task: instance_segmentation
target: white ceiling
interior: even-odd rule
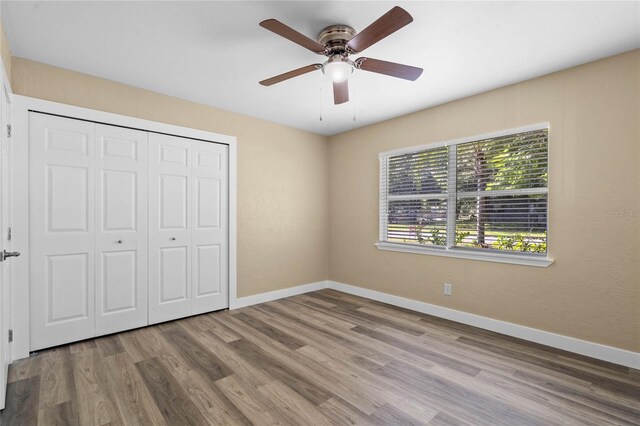
[[[366,2],[362,1],[176,2],[23,2],[1,1],[2,21],[14,55],[93,75],[185,99],[327,135],[334,134],[640,47],[640,2]],[[269,87],[259,86],[258,81],[304,65],[321,62],[323,58],[258,26],[263,19],[275,18],[312,38],[329,24],[344,23],[360,31],[395,5],[403,6],[414,18],[414,22],[358,55],[423,67],[425,71],[416,83],[358,70],[351,83],[351,103],[333,106],[331,86],[325,81],[321,98],[321,73],[315,72]],[[321,104],[323,121],[319,121]]]

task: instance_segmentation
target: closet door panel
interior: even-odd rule
[[[228,308],[228,196],[228,146],[220,144],[192,141],[192,186],[194,203],[193,216],[193,244],[194,256],[192,261],[193,275],[193,313],[195,314]]]
[[[160,257],[159,274],[160,281],[159,285],[160,289],[159,299],[161,304],[179,301],[188,301],[189,294],[188,269],[188,247],[183,246],[181,247],[165,247],[159,249]]]
[[[94,173],[95,163],[94,124],[75,120],[37,113],[29,113],[29,177],[30,229],[30,351],[92,337],[95,331],[94,299],[95,277],[95,252],[94,248],[95,228],[94,189],[95,184]]]
[[[192,292],[191,288],[192,272],[190,265],[192,261],[191,216],[192,209],[190,140],[171,136],[149,133],[149,297],[149,323],[156,323],[190,315],[192,311]]]
[[[169,174],[159,174],[160,206],[160,224],[159,229],[167,231],[178,230],[187,230],[187,222],[188,202],[189,198],[188,193],[188,176]]]
[[[148,172],[148,136],[146,132],[106,125],[96,125],[96,141],[98,150],[96,162],[96,253],[96,334],[101,335],[147,325],[147,206]]]

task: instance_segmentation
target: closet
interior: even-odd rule
[[[30,329],[30,351],[228,307],[228,149],[227,145],[31,112],[29,116]]]

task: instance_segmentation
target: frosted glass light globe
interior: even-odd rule
[[[324,74],[330,78],[333,82],[338,83],[346,81],[349,77],[353,71],[352,65],[346,62],[338,61],[327,61],[323,66],[322,70]]]

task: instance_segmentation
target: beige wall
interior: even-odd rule
[[[330,279],[577,338],[640,352],[640,49],[628,53],[454,102],[336,136],[330,139],[330,233]],[[548,269],[378,250],[373,246],[378,237],[378,152],[523,126],[546,121],[550,122],[549,251],[555,262]],[[442,296],[443,282],[453,283],[453,297]],[[631,213],[610,217],[607,211]]]
[[[0,55],[1,59],[6,71],[8,79],[11,84],[12,59],[10,48],[8,41],[1,22],[0,23]]]
[[[328,279],[328,146],[326,137],[194,103],[94,77],[14,57],[12,86],[14,93],[78,106],[236,136],[238,140],[238,297],[246,296]]]

